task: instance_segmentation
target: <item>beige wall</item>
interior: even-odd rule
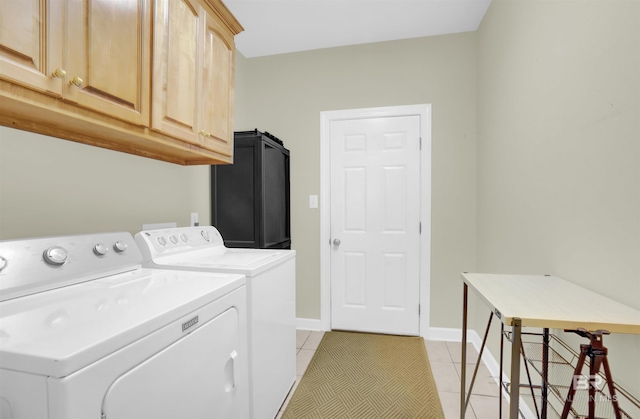
[[[320,211],[308,208],[308,195],[320,193],[320,115],[321,111],[428,103],[432,104],[432,158],[432,215],[431,326],[460,327],[460,271],[475,269],[475,114],[476,92],[475,33],[460,34],[328,49],[242,60],[238,62],[248,86],[241,109],[248,115],[238,115],[243,124],[236,124],[236,128],[266,130],[282,139],[291,152],[292,224],[292,243],[297,252],[297,316],[303,318],[320,319]]]
[[[478,222],[477,248],[479,272],[553,274],[640,310],[640,1],[526,1],[494,0],[478,31]],[[640,337],[614,336],[604,339],[609,348],[614,377],[636,394],[640,394]],[[479,310],[476,323],[478,329],[484,328],[488,312]],[[492,353],[498,354],[497,346],[493,344]]]
[[[50,235],[83,234],[107,231],[128,231],[134,234],[142,229],[142,224],[149,223],[175,222],[180,226],[189,226],[190,212],[198,212],[201,224],[210,223],[209,181],[208,166],[185,167],[17,130],[0,126],[0,240]]]

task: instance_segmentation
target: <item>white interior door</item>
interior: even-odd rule
[[[390,116],[331,121],[330,131],[331,187],[330,201],[331,205],[331,328],[395,334],[419,335],[420,269],[420,115]]]

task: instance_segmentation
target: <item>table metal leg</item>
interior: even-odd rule
[[[521,340],[521,318],[513,318],[512,325],[512,340],[511,363],[511,374],[510,378],[511,382],[510,387],[510,419],[519,419],[519,401],[520,379],[520,362]]]
[[[547,419],[548,384],[548,375],[549,353],[549,329],[544,327],[543,332],[542,373],[542,378],[541,395],[542,399],[541,414],[541,419]]]
[[[486,343],[490,329],[494,313],[491,311],[485,332],[481,347],[480,348],[478,358],[475,365],[473,374],[468,391],[466,398],[466,402],[464,408],[465,413],[470,400],[477,375],[480,366],[483,353]]]
[[[501,322],[500,341],[500,354],[499,377],[499,392],[498,396],[499,402],[499,418],[502,419],[502,402],[503,380],[503,358],[504,336],[504,323]]]
[[[466,411],[466,391],[465,387],[466,379],[466,353],[467,331],[467,327],[468,285],[464,282],[463,291],[463,314],[462,337],[461,360],[461,378],[460,401],[460,419],[464,419]]]

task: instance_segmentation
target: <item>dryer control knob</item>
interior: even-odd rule
[[[45,262],[51,265],[56,266],[61,266],[65,264],[68,259],[68,252],[64,248],[57,246],[53,246],[44,251],[43,255]]]
[[[99,256],[103,256],[106,255],[109,249],[108,248],[104,243],[99,243],[95,245],[93,249],[94,253]]]
[[[178,242],[178,238],[175,235],[171,235],[169,238],[169,239],[175,246]]]
[[[128,247],[127,244],[121,241],[116,241],[113,246],[114,250],[118,253],[120,253],[124,252],[127,248]]]
[[[157,241],[160,246],[165,247],[167,245],[167,241],[165,237],[161,236],[157,238]]]
[[[188,243],[189,241],[189,239],[187,235],[183,233],[181,234],[180,235],[180,240],[184,243]]]
[[[0,272],[8,266],[8,260],[5,258],[1,256],[0,257]]]

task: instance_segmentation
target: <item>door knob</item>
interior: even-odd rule
[[[336,237],[333,241],[333,245],[338,246],[341,244],[341,240],[337,238]]]

